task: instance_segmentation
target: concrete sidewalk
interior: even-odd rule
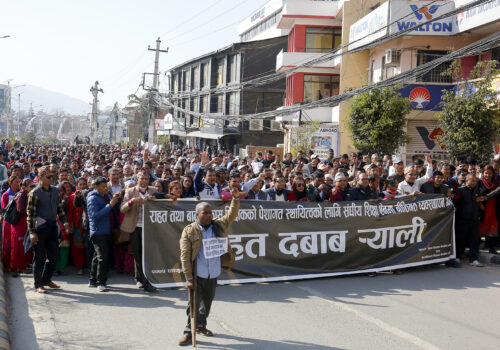
[[[0,254],[0,350],[10,350],[10,341],[8,321],[7,303],[7,299],[8,299],[4,273],[3,266],[1,259],[1,251]]]
[[[500,264],[500,255],[498,254],[491,254],[486,251],[481,251],[479,257],[479,261],[484,264]]]

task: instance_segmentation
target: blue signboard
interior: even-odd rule
[[[454,88],[454,85],[434,85],[414,84],[410,84],[406,85],[401,89],[399,91],[402,97],[409,98],[413,109],[420,110],[425,110],[442,111],[441,102],[442,90],[450,90]]]

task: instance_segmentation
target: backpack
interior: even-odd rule
[[[10,202],[5,209],[4,214],[4,219],[6,222],[14,225],[17,224],[20,218],[20,214],[17,210],[17,207],[15,197],[14,199],[10,201]]]

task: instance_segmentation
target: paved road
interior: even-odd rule
[[[291,282],[218,287],[208,327],[216,333],[213,338],[199,337],[198,348],[213,349],[452,349],[498,349],[500,345],[500,266],[492,265],[481,269],[467,266],[460,269],[432,266],[406,271],[401,275],[380,274],[376,277],[354,276]],[[11,300],[10,323],[13,346],[15,350],[52,349],[176,349],[185,323],[186,290],[165,290],[153,295],[145,294],[133,286],[131,276],[111,275],[109,282],[113,289],[107,293],[100,293],[86,286],[86,276],[67,275],[54,279],[64,287],[45,296],[34,293],[30,276],[8,279],[8,290]]]

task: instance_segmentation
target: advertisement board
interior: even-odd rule
[[[478,6],[471,8],[466,11],[458,12],[456,15],[456,21],[459,32],[467,31],[473,28],[478,27],[497,20],[500,18],[500,0],[490,0]],[[456,0],[455,5],[457,9],[476,0]]]
[[[350,27],[349,42],[359,41],[349,45],[349,49],[353,49],[372,42],[387,34],[387,28],[389,12],[389,3],[386,2],[364,17],[356,22]]]
[[[328,157],[330,149],[333,149],[335,155],[338,155],[338,144],[339,126],[332,124],[321,124],[318,130],[312,134],[311,139],[311,148],[314,152],[316,154],[322,159],[326,159]]]
[[[441,101],[441,97],[443,93],[443,90],[449,90],[454,89],[454,85],[437,85],[409,84],[400,89],[399,91],[402,97],[409,98],[413,109],[420,110],[427,110],[440,111],[442,110]]]
[[[416,1],[394,0],[390,2],[390,22],[395,22],[390,28],[390,34],[398,33],[403,30],[424,24],[414,30],[407,32],[406,35],[421,35],[444,36],[456,34],[456,23],[455,16],[449,16],[443,19],[431,22],[427,22],[432,19],[454,10],[455,6],[453,1]]]

